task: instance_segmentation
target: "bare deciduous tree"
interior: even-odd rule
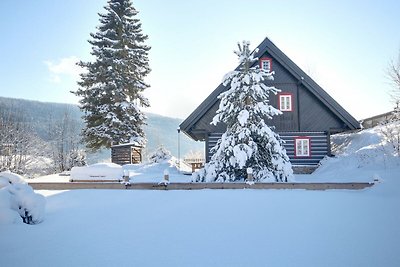
[[[25,174],[28,176],[32,176],[37,162],[38,158],[43,157],[46,149],[46,145],[44,141],[39,138],[34,132],[31,125],[23,117],[19,111],[13,109],[5,110],[0,110],[0,170],[9,170],[21,174]]]
[[[51,150],[51,154],[54,166],[54,172],[61,172],[66,170],[70,170],[74,166],[81,166],[85,164],[85,157],[79,147],[80,139],[80,127],[78,121],[74,120],[69,109],[66,109],[62,117],[63,118],[56,118],[50,117],[48,124],[48,137],[50,141]]]
[[[398,57],[397,61],[391,61],[388,67],[387,71],[387,75],[389,80],[393,87],[390,93],[394,102],[395,106],[398,108],[400,105],[400,51]]]
[[[397,62],[393,61],[389,64],[387,71],[387,76],[389,80],[393,87],[391,91],[390,90],[390,95],[395,105],[392,115],[388,117],[388,119],[384,121],[381,129],[381,133],[387,142],[393,150],[393,153],[398,156],[400,156],[400,51],[398,57]]]

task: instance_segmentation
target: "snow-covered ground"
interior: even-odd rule
[[[312,175],[295,176],[297,181],[368,181],[379,179],[378,183],[371,188],[360,190],[338,190],[318,191],[296,190],[210,190],[176,191],[102,190],[37,191],[46,196],[47,206],[45,221],[37,225],[9,224],[0,226],[0,266],[249,266],[400,266],[400,159],[391,155],[389,147],[381,139],[376,128],[348,135],[335,136],[337,157],[325,160],[320,168]],[[161,180],[165,167],[156,164],[135,169],[136,175],[132,180],[149,179]]]

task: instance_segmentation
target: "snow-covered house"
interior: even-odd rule
[[[275,72],[274,81],[265,81],[266,85],[274,86],[282,90],[279,94],[270,96],[270,104],[282,111],[282,115],[276,116],[271,120],[267,120],[267,124],[272,125],[285,142],[286,151],[291,161],[294,166],[316,166],[325,155],[331,155],[330,134],[361,128],[359,122],[353,117],[304,72],[276,46],[266,37],[258,47],[258,51],[255,55],[259,60],[255,64]],[[219,106],[218,96],[229,88],[221,84],[179,125],[182,131],[195,140],[205,141],[206,162],[211,158],[211,149],[226,130],[226,125],[220,124],[215,125],[210,124]]]

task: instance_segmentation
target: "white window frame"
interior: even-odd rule
[[[293,111],[292,104],[292,95],[290,94],[279,94],[279,110],[282,111]]]
[[[270,72],[272,69],[272,59],[268,58],[261,58],[260,61],[260,68],[266,70]],[[268,61],[268,68],[264,68],[264,63],[267,63]]]
[[[296,137],[295,140],[295,156],[298,157],[310,157],[311,155],[311,151],[310,138],[306,137]]]

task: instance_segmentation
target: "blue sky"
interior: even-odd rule
[[[391,87],[385,75],[385,70],[391,60],[396,60],[400,52],[400,1],[322,1],[216,0],[187,1],[137,0],[132,3],[138,11],[144,33],[149,35],[151,73],[146,80],[152,86],[145,92],[152,106],[148,111],[172,117],[185,118],[216,88],[225,73],[235,68],[238,62],[233,52],[238,41],[249,40],[253,49],[267,36],[288,56],[305,71],[335,99],[356,118],[360,119],[388,111],[393,107],[388,94]],[[92,60],[90,54],[89,35],[99,23],[97,13],[102,11],[107,0],[55,0],[25,1],[1,0],[0,8],[3,12],[0,21],[2,26],[0,48],[2,52],[0,90],[0,96],[37,100],[51,102],[77,103],[78,99],[69,92],[76,89],[79,70],[74,63],[78,60]]]

